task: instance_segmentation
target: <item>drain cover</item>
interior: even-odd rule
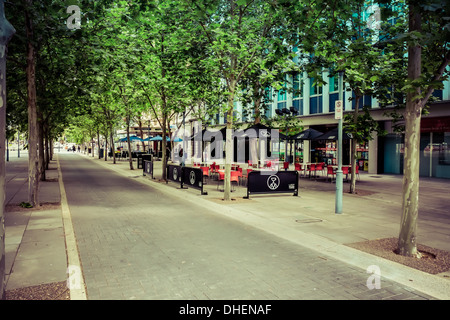
[[[320,222],[324,221],[322,219],[308,218],[304,219],[296,219],[295,221],[298,223],[310,223]]]

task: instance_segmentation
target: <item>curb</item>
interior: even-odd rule
[[[59,184],[61,196],[61,209],[65,238],[68,270],[69,276],[67,282],[70,292],[70,300],[87,300],[86,291],[79,254],[76,238],[72,223],[71,215],[67,199],[59,160],[58,153],[56,156],[59,179]]]

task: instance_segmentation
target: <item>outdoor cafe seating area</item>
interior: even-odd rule
[[[325,177],[327,181],[333,182],[335,180],[336,174],[338,167],[337,165],[326,165],[325,162],[319,162],[317,163],[295,163],[295,170],[299,172],[302,176],[310,178],[317,179],[321,177]],[[348,180],[351,173],[351,165],[342,165],[342,169],[343,175],[346,181]],[[355,170],[358,180],[359,178],[359,168],[357,165]]]
[[[328,182],[334,182],[336,178],[337,165],[326,165],[325,162],[311,163],[299,163],[291,164],[287,162],[281,162],[277,160],[266,160],[264,161],[259,161],[256,163],[249,161],[246,163],[233,163],[231,166],[231,175],[230,177],[232,188],[236,186],[245,186],[248,178],[248,174],[253,171],[271,171],[269,170],[275,171],[294,170],[298,172],[300,177],[318,181],[321,180]],[[204,179],[204,183],[207,184],[213,181],[217,184],[217,190],[222,182],[223,184],[225,173],[225,168],[224,164],[218,164],[215,162],[210,163],[194,162],[190,166],[201,168]],[[342,165],[344,181],[348,181],[351,173],[351,165]],[[356,175],[359,180],[359,169],[356,165]]]

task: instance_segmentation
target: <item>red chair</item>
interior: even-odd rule
[[[289,162],[284,162],[283,164],[283,168],[286,170],[289,169]]]
[[[309,176],[311,179],[311,172],[314,172],[314,178],[316,175],[316,164],[310,164],[307,169],[309,172]]]
[[[335,179],[335,172],[333,167],[329,166],[327,166],[327,179],[328,181],[328,177],[330,174],[332,178],[330,180],[330,184],[333,180],[334,177]]]
[[[231,185],[233,185],[233,181],[234,183],[235,181],[236,185],[239,185],[239,171],[231,171],[230,180]]]
[[[302,165],[299,163],[295,163],[295,170],[299,172],[299,176],[300,176],[302,171],[303,171],[303,165]]]
[[[358,179],[359,181],[360,179],[359,171],[359,167],[357,164],[355,167],[355,173]]]
[[[248,176],[249,172],[253,171],[253,169],[247,169],[245,174],[242,175],[241,179],[246,181],[246,184],[248,180]]]
[[[348,180],[349,168],[348,166],[342,166],[342,169],[343,175],[346,175],[346,180]]]
[[[323,172],[324,168],[325,169],[324,165],[326,164],[322,162],[323,163],[318,163],[315,168],[315,171]]]
[[[210,178],[209,169],[209,167],[200,167],[201,171],[202,169],[203,176],[204,178],[206,177]],[[203,183],[205,183],[205,179],[204,180],[203,178]]]
[[[216,177],[218,175],[219,165],[217,165],[214,163],[210,165],[210,170],[211,176],[212,176]]]
[[[218,190],[219,183],[220,181],[224,181],[224,178],[225,174],[224,170],[220,169],[217,170],[218,175],[217,190]]]

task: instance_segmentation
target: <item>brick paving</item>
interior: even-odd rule
[[[231,219],[213,213],[206,208],[165,194],[150,186],[146,186],[116,174],[86,159],[62,155],[61,162],[65,185],[76,235],[89,299],[109,300],[120,299],[183,299],[242,300],[253,299],[268,300],[337,299],[341,300],[372,299],[406,300],[415,299],[433,299],[432,297],[381,277],[381,288],[369,290],[365,283],[370,275],[359,268]]]

